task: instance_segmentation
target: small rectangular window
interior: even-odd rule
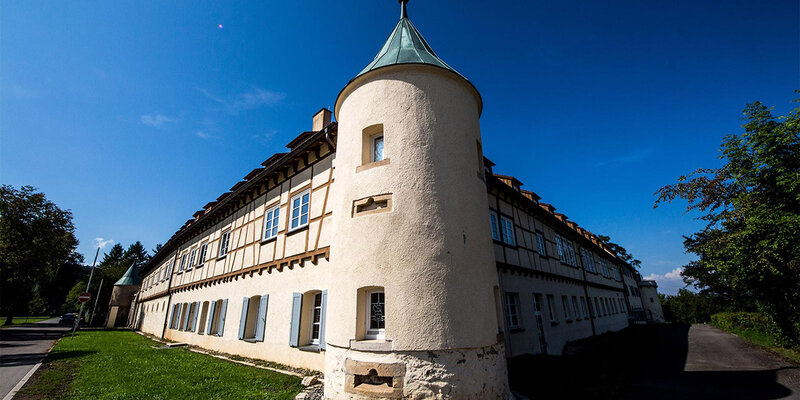
[[[492,212],[490,212],[490,219],[491,229],[492,239],[495,240],[500,241],[501,239],[500,234],[498,217],[496,213]]]
[[[547,256],[547,253],[544,239],[542,234],[537,232],[536,234],[536,238],[538,249],[539,254],[542,256]]]
[[[228,253],[228,249],[230,236],[230,231],[227,231],[221,235],[220,244],[218,255],[218,258],[224,257]]]
[[[319,344],[320,332],[321,325],[322,303],[322,293],[316,293],[314,297],[313,307],[312,312],[312,319],[310,341],[311,344]]]
[[[508,218],[501,216],[501,229],[503,241],[505,243],[512,246],[515,246],[514,224],[512,220]]]
[[[310,190],[307,190],[291,198],[290,229],[297,229],[308,225],[309,219]]]
[[[382,161],[384,158],[384,138],[382,134],[372,136],[371,141],[371,150],[372,148],[371,157],[372,162],[378,161]]]
[[[367,293],[367,326],[366,339],[384,339],[385,335],[385,293],[382,291],[373,291]]]
[[[553,295],[548,294],[547,296],[548,312],[551,323],[557,323],[557,317],[555,312],[554,307],[555,300]]]
[[[572,296],[572,301],[573,309],[576,321],[581,319],[581,314],[579,308],[578,302],[576,296]]]
[[[566,263],[567,263],[566,252],[563,240],[560,235],[556,235],[555,237],[560,261]]]
[[[198,263],[198,267],[202,267],[204,264],[206,256],[208,244],[206,243],[205,243],[201,245],[199,254]]]
[[[518,293],[510,293],[506,292],[506,311],[508,327],[510,329],[516,329],[520,328],[520,323],[518,305]]]
[[[178,273],[182,273],[186,266],[187,258],[187,254],[183,254],[181,258],[181,261],[179,267]]]
[[[278,205],[268,209],[265,213],[264,227],[263,236],[263,240],[270,239],[276,237],[278,232],[279,226],[279,222],[280,206]]]
[[[567,296],[562,296],[562,304],[563,312],[565,319],[565,321],[570,321],[571,319],[570,314],[570,310]]]
[[[583,296],[581,296],[580,299],[582,311],[582,313],[585,319],[587,319],[589,318],[588,307],[586,300],[587,299]]]
[[[194,267],[197,253],[197,249],[194,249],[190,251],[189,261],[187,265],[187,271],[192,269]]]

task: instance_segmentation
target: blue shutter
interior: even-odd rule
[[[224,299],[221,306],[220,315],[220,319],[218,329],[218,333],[217,331],[218,336],[222,336],[224,332],[225,319],[226,315],[228,300],[229,299]]]
[[[194,332],[196,327],[197,321],[197,317],[199,313],[200,309],[200,302],[195,302],[192,307],[193,311],[190,328],[189,331]]]
[[[291,323],[289,343],[291,347],[298,347],[299,340],[300,326],[300,322],[302,302],[302,294],[294,292],[293,295],[292,304]]]
[[[212,334],[212,327],[214,318],[214,314],[216,305],[216,301],[211,301],[207,316],[207,323],[206,334]]]
[[[179,303],[178,305],[178,309],[176,321],[176,325],[175,329],[181,330],[182,329],[181,326],[182,320],[181,316],[183,309],[183,303]]]
[[[169,323],[170,321],[169,325],[170,329],[174,329],[175,327],[175,321],[177,310],[177,304],[173,304],[171,317]]]
[[[264,341],[266,320],[267,311],[269,294],[263,294],[260,300],[257,319],[255,337],[256,341]]]
[[[241,315],[239,329],[238,333],[238,337],[240,340],[244,338],[245,329],[248,310],[249,301],[249,297],[244,297],[243,300]]]
[[[183,319],[181,329],[185,331],[188,330],[189,321],[191,312],[190,304],[188,303],[184,303],[185,309],[185,316]]]
[[[319,343],[318,347],[323,350],[326,348],[325,341],[326,312],[327,294],[327,290],[323,290],[321,298],[321,315],[320,326],[319,339]]]

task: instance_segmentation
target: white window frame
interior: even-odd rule
[[[511,246],[516,246],[515,231],[514,221],[511,219],[501,215],[500,218],[500,231],[503,242]],[[511,236],[507,237],[506,232]]]
[[[365,301],[366,299],[365,309],[366,313],[365,318],[365,339],[381,340],[385,339],[385,327],[386,298],[384,290],[373,290],[366,292]],[[379,294],[377,293],[383,294],[384,318],[384,328],[376,329],[372,329],[370,326],[371,318],[372,304],[371,300],[372,294]]]
[[[186,269],[186,271],[192,270],[194,263],[196,259],[197,252],[197,248],[190,250],[189,256],[189,260]]]
[[[310,340],[310,344],[315,345],[319,345],[319,338],[322,328],[321,324],[322,312],[322,293],[317,291],[312,299],[311,320],[309,336]],[[315,311],[319,310],[319,319],[315,321]],[[316,325],[318,328],[317,332],[317,336],[318,337],[314,338],[314,328]],[[316,305],[318,296],[319,298],[319,306]]]
[[[519,308],[519,297],[517,293],[511,292],[506,292],[505,295],[506,321],[508,325],[509,330],[521,328],[521,324]]]
[[[310,189],[307,189],[302,192],[294,196],[290,199],[289,216],[289,232],[301,229],[309,225],[310,215]],[[307,210],[304,214],[302,210],[304,203],[302,199],[307,195],[308,199],[306,204]],[[306,216],[306,222],[302,223],[303,216]],[[295,204],[295,200],[300,200],[296,208]],[[296,217],[294,215],[294,210],[298,210],[298,213]]]
[[[197,268],[198,267],[199,268],[203,266],[204,266],[205,260],[207,253],[208,243],[203,243],[200,247],[198,262]]]
[[[230,238],[231,231],[229,230],[222,233],[220,239],[220,243],[218,251],[218,258],[223,258],[228,254]]]
[[[500,225],[500,221],[497,213],[493,211],[490,211],[490,223],[492,239],[497,241],[501,241]]]
[[[179,274],[183,273],[184,269],[185,268],[188,256],[188,253],[184,253],[181,257],[181,260],[179,265],[178,274]]]
[[[262,240],[266,241],[267,240],[277,237],[280,225],[280,203],[274,206],[267,209],[264,214],[264,220],[262,232]]]
[[[372,135],[370,138],[370,162],[382,161],[386,159],[385,154],[385,141],[383,132]],[[376,154],[376,145],[379,139],[383,145],[382,154],[380,159],[377,159]]]

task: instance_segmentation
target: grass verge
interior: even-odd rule
[[[28,323],[33,323],[38,322],[49,319],[54,317],[46,316],[32,316],[26,317],[14,317],[11,324],[5,324],[6,317],[0,317],[0,321],[2,321],[0,327],[4,327],[23,324]]]
[[[74,340],[64,337],[45,359],[42,367],[22,389],[14,399],[186,399],[203,398],[226,399],[293,399],[302,389],[299,378],[229,362],[181,348],[159,349],[160,344],[130,331],[85,331],[77,333]]]
[[[737,329],[729,328],[727,329],[719,326],[715,326],[718,328],[734,334],[745,340],[766,350],[776,354],[790,361],[795,364],[800,366],[800,348],[794,349],[786,348],[779,345],[773,336],[757,329]]]

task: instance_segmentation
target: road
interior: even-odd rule
[[[774,355],[749,344],[740,338],[705,324],[697,324],[690,327],[685,345],[685,361],[682,368],[670,371],[668,367],[654,373],[646,373],[638,379],[626,398],[669,399],[800,399],[800,369]],[[679,358],[681,352],[677,351]]]
[[[40,322],[14,326],[0,330],[0,399],[4,398],[31,369],[37,363],[43,358],[48,350],[56,340],[69,330],[70,327],[58,326],[58,317]]]

